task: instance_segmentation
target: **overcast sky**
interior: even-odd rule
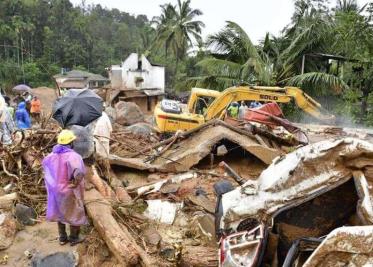
[[[251,39],[255,42],[262,39],[267,32],[277,35],[289,22],[294,10],[293,0],[191,0],[192,8],[199,8],[204,14],[200,18],[206,25],[203,31],[203,36],[219,31],[225,25],[225,21],[233,21],[239,24],[249,35]],[[134,15],[145,14],[149,19],[160,14],[160,5],[169,2],[175,4],[177,0],[86,0],[86,5],[91,3],[100,4],[104,7],[112,8],[116,8]],[[371,1],[367,0],[357,0],[360,6]],[[80,4],[83,0],[69,0],[75,5]],[[331,0],[332,5],[337,0]]]

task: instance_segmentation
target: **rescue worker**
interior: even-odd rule
[[[37,96],[34,96],[31,102],[31,108],[30,110],[31,116],[38,124],[40,121],[41,107],[41,103],[40,98],[39,100]]]
[[[238,118],[239,119],[241,120],[244,119],[247,108],[247,107],[244,101],[241,101],[241,106],[240,104]]]
[[[87,218],[85,213],[83,199],[84,195],[84,185],[85,167],[81,156],[72,149],[72,142],[77,138],[71,130],[62,130],[58,136],[57,145],[53,146],[53,151],[43,161],[44,176],[47,193],[47,210],[46,217],[47,221],[58,222],[59,241],[61,246],[69,242],[73,246],[85,240],[79,236],[80,230],[80,226],[87,224]],[[68,236],[66,230],[66,224],[70,224],[70,235]]]
[[[20,102],[22,103],[19,103],[18,107],[15,113],[15,118],[17,127],[20,129],[27,129],[31,128],[31,122],[29,114],[26,109],[26,105],[25,102]]]
[[[235,118],[239,117],[238,116],[239,108],[239,106],[237,102],[233,102],[233,104],[232,102],[228,109],[228,113],[230,117]]]

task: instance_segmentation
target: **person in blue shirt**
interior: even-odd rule
[[[26,105],[25,102],[22,102],[18,104],[18,108],[15,113],[15,118],[17,126],[20,129],[27,129],[31,128],[31,122],[29,114],[26,109]]]

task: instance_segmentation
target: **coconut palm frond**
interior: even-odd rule
[[[211,75],[217,76],[228,77],[235,77],[239,78],[241,75],[242,68],[240,64],[226,60],[211,58],[207,58],[197,63],[196,67],[201,67],[202,70],[207,73]]]
[[[313,88],[314,92],[319,95],[323,95],[330,91],[330,90],[338,94],[345,90],[349,88],[347,84],[341,79],[333,75],[325,73],[315,72],[307,73],[295,76],[288,80],[288,85],[298,86],[305,90],[309,90]]]

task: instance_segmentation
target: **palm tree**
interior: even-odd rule
[[[207,45],[212,51],[211,56],[197,63],[197,67],[201,68],[203,76],[189,78],[191,83],[201,86],[218,89],[223,89],[238,83],[242,81],[262,84],[269,84],[272,76],[272,68],[270,63],[268,57],[260,55],[257,49],[251,41],[247,33],[236,23],[228,21],[224,29],[217,33],[208,37]]]
[[[203,14],[199,9],[192,9],[190,6],[191,0],[182,1],[178,0],[177,5],[166,4],[161,6],[161,15],[153,19],[153,24],[156,24],[157,33],[155,45],[164,47],[166,57],[171,49],[176,59],[176,64],[175,73],[177,72],[178,62],[186,55],[189,48],[193,46],[193,41],[200,42],[201,40],[201,32],[204,25],[203,21],[195,20],[195,18]]]
[[[332,22],[327,13],[312,6],[309,1],[302,0],[298,2],[297,11],[292,20],[292,24],[284,30],[282,38],[273,38],[268,33],[260,46],[254,46],[247,34],[240,26],[232,22],[228,22],[225,28],[218,33],[208,38],[207,44],[212,51],[211,56],[199,62],[196,66],[201,68],[201,76],[189,78],[191,85],[203,86],[218,89],[223,89],[238,83],[241,81],[265,85],[294,85],[306,87],[308,91],[315,89],[313,93],[321,94],[330,89],[339,92],[348,86],[340,78],[327,73],[323,73],[320,64],[320,59],[316,58],[307,59],[306,74],[299,74],[301,69],[303,55],[310,53],[332,53]]]

